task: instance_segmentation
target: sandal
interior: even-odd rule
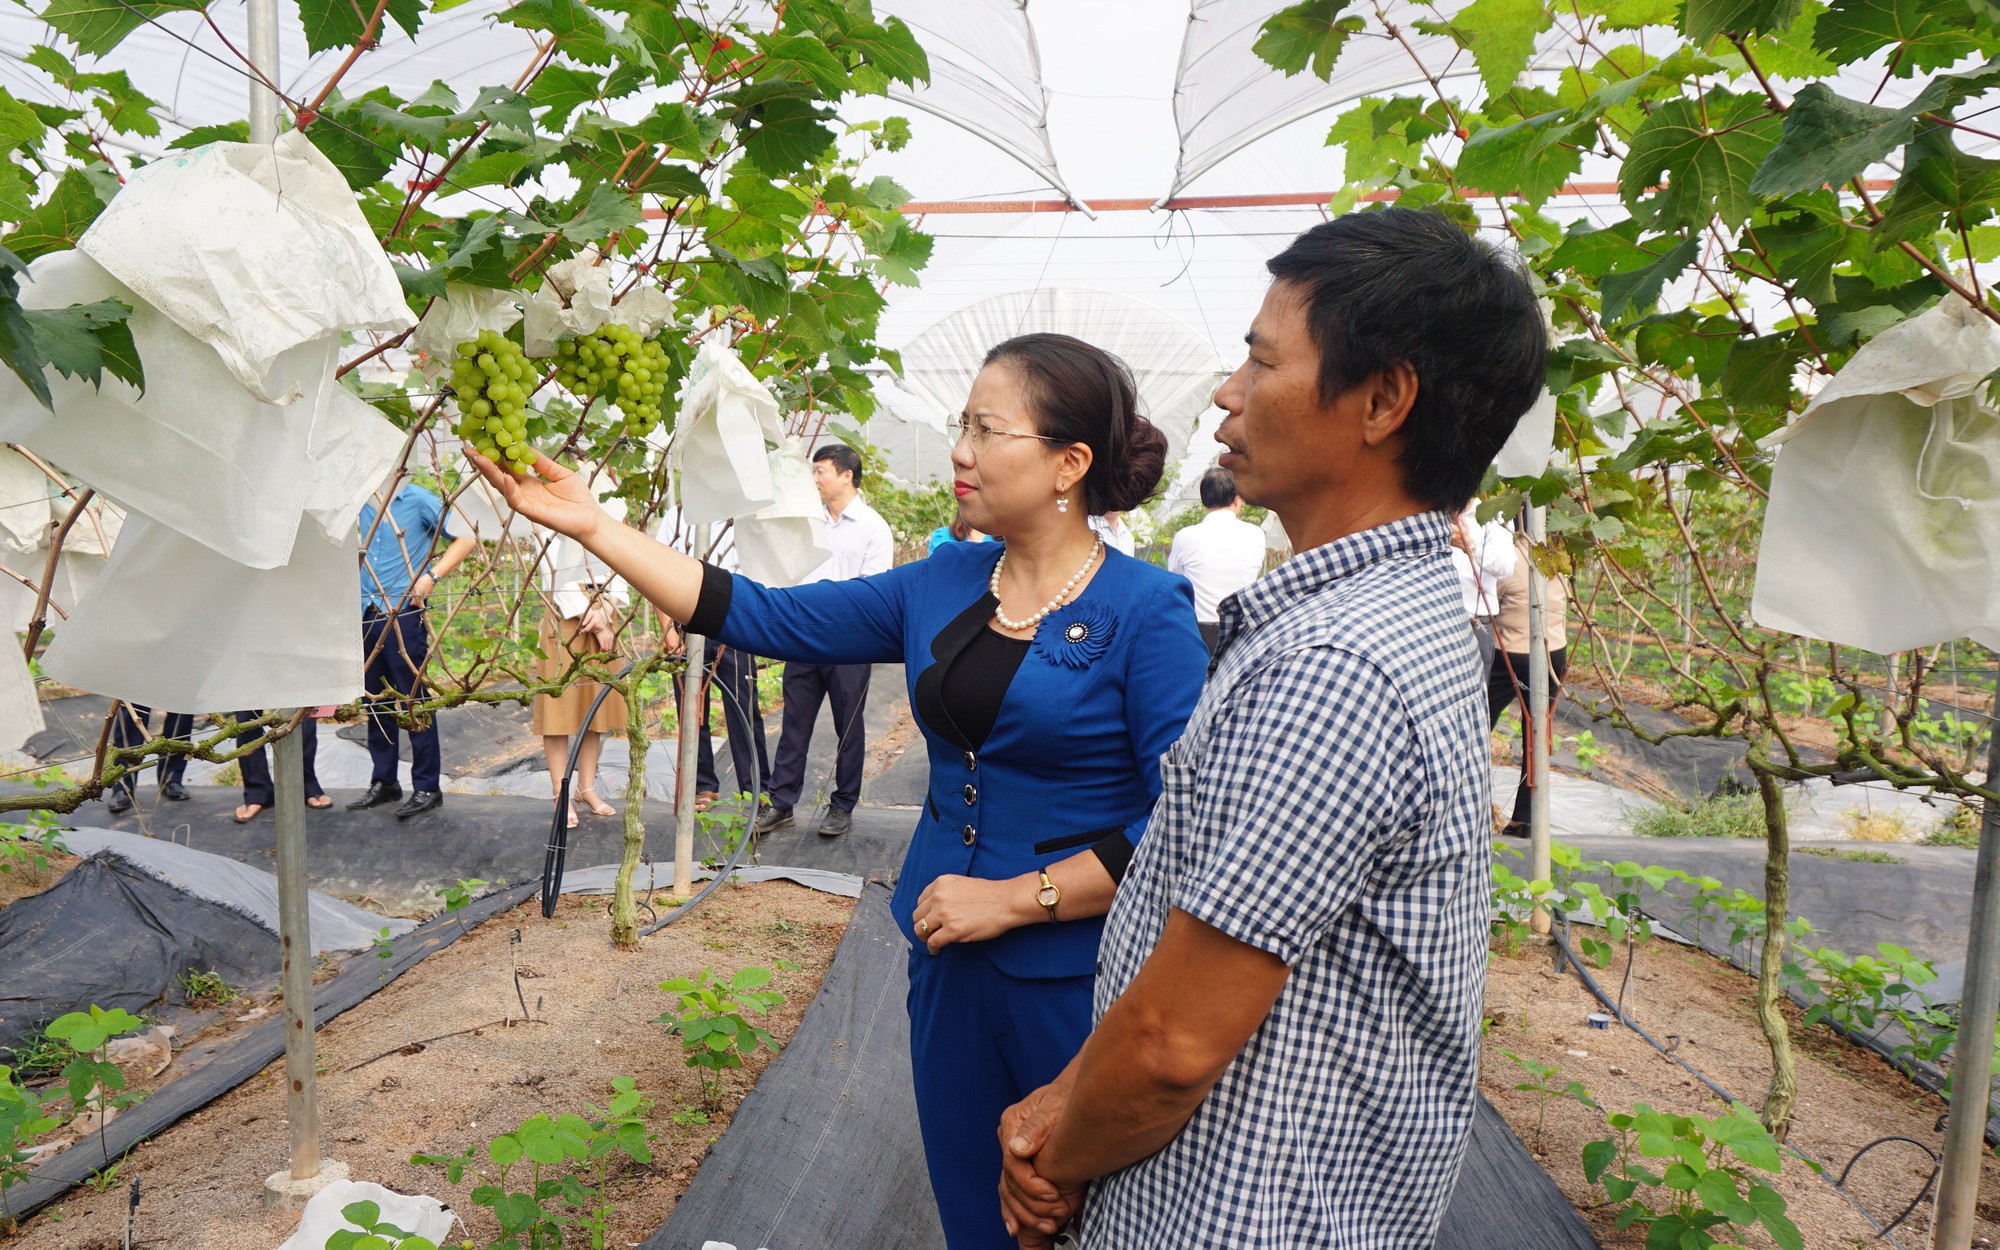
[[[305,800],[308,808],[319,810],[331,808],[333,801],[331,797],[323,794],[309,797]]]
[[[245,803],[238,806],[235,810],[233,817],[236,824],[248,824],[265,811],[266,807],[262,804]]]
[[[581,799],[594,816],[611,816],[616,814],[616,809],[607,803],[598,795],[594,789],[579,789],[574,792],[577,798]]]
[[[720,800],[719,792],[709,791],[701,791],[696,794],[694,808],[697,813],[708,811]]]
[[[579,817],[573,802],[569,807],[567,820],[565,827],[568,829],[576,829],[579,825]]]

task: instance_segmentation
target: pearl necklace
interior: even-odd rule
[[[1008,618],[999,607],[1001,577],[1007,554],[1004,550],[996,564],[990,580],[990,590],[996,601],[994,619],[1002,628],[1011,632],[1021,632],[1034,628],[1051,613],[1063,605],[1074,588],[1093,568],[1105,548],[1101,536],[1095,543],[1089,556],[1081,568],[1062,586],[1057,595],[1039,610],[1024,620],[1018,622]]]

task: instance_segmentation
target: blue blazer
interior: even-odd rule
[[[1120,832],[1135,847],[1160,790],[1159,756],[1182,734],[1204,681],[1208,655],[1197,629],[1188,580],[1107,548],[1103,565],[1077,598],[1046,618],[1006,692],[992,729],[976,754],[961,750],[932,723],[943,713],[937,690],[946,667],[985,629],[996,605],[988,581],[1005,547],[999,543],[949,543],[927,558],[870,577],[776,589],[710,568],[692,628],[756,655],[812,663],[902,663],[930,762],[929,794],[891,900],[893,915],[913,945],[912,915],[919,895],[940,874],[1006,879],[1042,868]],[[997,968],[1014,977],[1039,978],[1094,974],[1102,917],[1020,927],[983,945]]]

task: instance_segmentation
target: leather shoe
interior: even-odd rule
[[[353,811],[363,810],[402,798],[403,793],[399,784],[392,782],[386,783],[375,781],[370,784],[362,796],[346,805],[346,810]]]
[[[132,809],[134,802],[131,792],[123,788],[115,788],[105,795],[104,801],[110,814],[114,816],[121,816]]]
[[[760,808],[754,829],[756,835],[761,836],[782,828],[791,826],[794,822],[794,813],[792,807],[781,808],[766,804]]]
[[[822,837],[840,836],[850,832],[852,823],[850,811],[834,808],[829,808],[818,825],[817,832]]]
[[[418,790],[412,792],[409,798],[395,810],[395,817],[401,821],[442,806],[442,793],[435,791],[424,791]]]
[[[174,780],[163,783],[159,788],[160,797],[164,800],[177,802],[182,801],[187,801],[190,797],[180,781]]]

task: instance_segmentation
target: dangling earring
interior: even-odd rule
[[[1064,494],[1059,494],[1056,501],[1056,505],[1059,512],[1063,513],[1067,513],[1069,509],[1069,504],[1066,493]]]

